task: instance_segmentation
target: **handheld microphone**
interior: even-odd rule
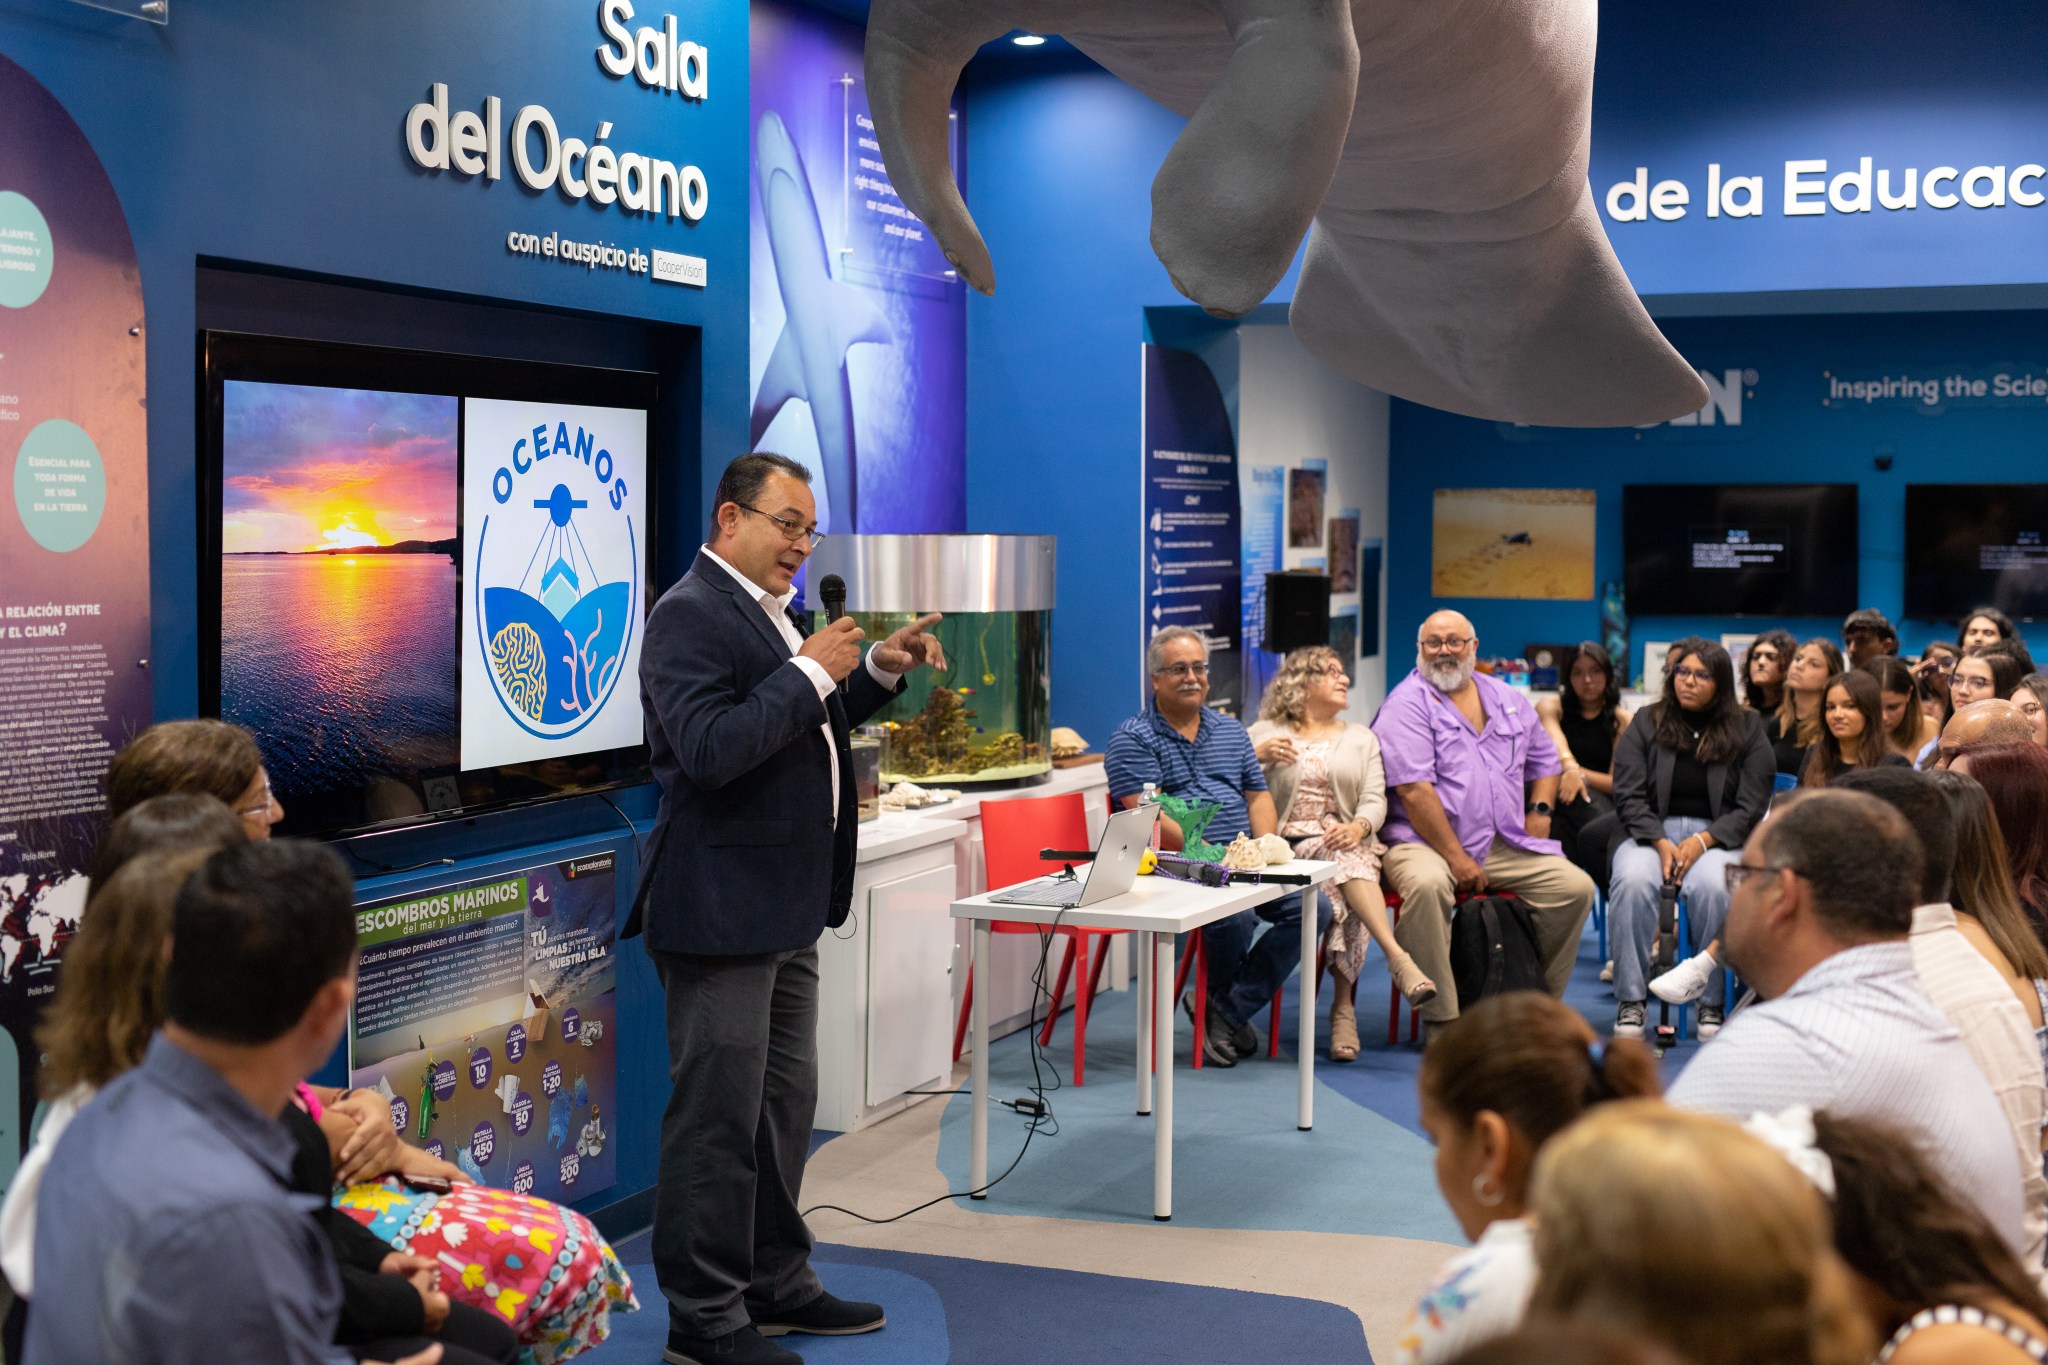
[[[827,574],[822,577],[818,585],[819,596],[822,604],[825,622],[828,626],[845,614],[846,588],[842,577],[835,574]],[[849,684],[847,679],[840,679],[839,688],[842,693],[848,692]]]

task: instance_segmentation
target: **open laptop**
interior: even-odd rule
[[[1045,877],[1026,882],[989,896],[992,903],[1080,909],[1121,894],[1132,888],[1159,812],[1155,805],[1141,805],[1110,815],[1092,862],[1076,881]]]

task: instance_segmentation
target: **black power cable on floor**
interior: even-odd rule
[[[1046,1096],[1063,1085],[1055,1064],[1044,1056],[1039,1023],[1033,1018],[1038,1002],[1043,1001],[1051,1018],[1051,994],[1046,979],[1050,948],[1068,907],[1063,907],[1042,936],[1040,957],[1033,975],[1033,1009],[1027,1016],[1028,1041],[1033,1069],[1033,1082],[1029,1089],[1039,1111],[1035,1115],[1022,1108],[1026,1101],[996,1101],[1029,1119],[1024,1139],[1016,1158],[999,1174],[977,1189],[950,1191],[886,1217],[873,1217],[835,1204],[818,1204],[800,1212],[803,1218],[820,1211],[836,1211],[873,1225],[890,1224],[950,1199],[978,1197],[1002,1182],[1016,1169],[1030,1148],[1032,1137],[1043,1129],[1048,1137],[1058,1135],[1058,1125]],[[972,1090],[954,1090],[905,1093],[968,1094]],[[991,983],[981,982],[984,991]]]

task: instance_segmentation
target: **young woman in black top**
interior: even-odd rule
[[[1666,881],[1678,880],[1686,899],[1692,951],[1697,952],[1718,937],[1731,899],[1722,874],[1767,808],[1774,786],[1774,761],[1759,718],[1738,704],[1730,656],[1716,643],[1695,638],[1673,646],[1677,660],[1667,676],[1661,701],[1638,715],[1616,748],[1614,778],[1615,810],[1626,837],[1614,853],[1609,895],[1610,937],[1615,959],[1614,985],[1618,1003],[1615,1037],[1640,1037],[1644,1028],[1651,949],[1657,932],[1660,888]],[[1704,1038],[1721,1025],[1719,971],[1709,979],[1698,1022]]]
[[[1785,677],[1798,647],[1796,639],[1787,630],[1773,629],[1758,636],[1751,644],[1745,659],[1743,695],[1744,704],[1769,720],[1775,714],[1783,700]]]
[[[1801,773],[1801,787],[1826,787],[1846,769],[1861,766],[1910,766],[1909,761],[1889,749],[1884,726],[1882,698],[1877,680],[1868,672],[1856,668],[1832,680],[1825,695],[1824,731],[1810,752]]]
[[[1600,819],[1612,811],[1612,759],[1615,740],[1628,724],[1631,715],[1620,703],[1619,679],[1611,659],[1602,644],[1583,641],[1563,665],[1560,694],[1540,696],[1534,701],[1539,719],[1557,747],[1564,767],[1552,830],[1568,858],[1604,886],[1612,822]]]
[[[1844,662],[1839,648],[1827,637],[1816,637],[1799,646],[1787,670],[1784,692],[1774,727],[1767,727],[1766,736],[1773,749],[1776,771],[1795,776],[1801,771],[1807,752],[1822,734],[1822,708],[1829,682],[1843,672]]]
[[[1883,727],[1890,750],[1915,763],[1922,750],[1939,736],[1940,727],[1921,706],[1922,694],[1913,670],[1897,657],[1886,655],[1867,661],[1862,667],[1878,681],[1882,705]]]

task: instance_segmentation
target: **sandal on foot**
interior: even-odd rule
[[[1405,998],[1410,1006],[1418,1009],[1436,998],[1438,991],[1433,982],[1420,970],[1411,957],[1405,956],[1391,965],[1395,985]]]

